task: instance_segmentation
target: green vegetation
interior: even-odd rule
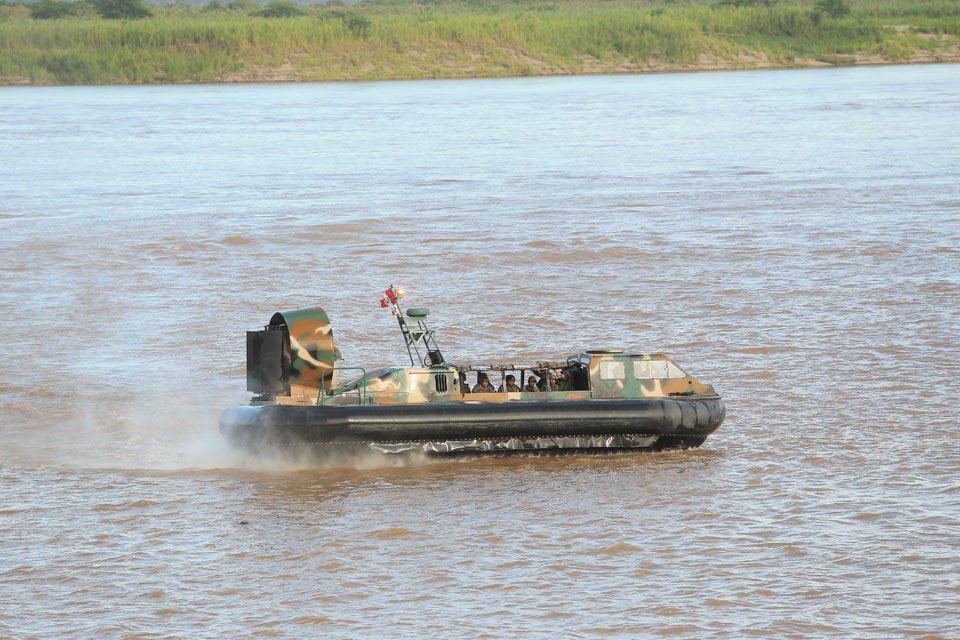
[[[146,18],[152,15],[149,9],[144,6],[140,0],[91,0],[92,4],[100,15],[104,18],[111,19],[133,19]]]
[[[265,9],[252,14],[259,17],[282,18],[286,18],[305,15],[307,14],[306,10],[291,2],[278,0],[270,3]]]
[[[79,4],[63,0],[42,0],[29,7],[31,19],[54,19],[77,15],[79,10]]]
[[[834,19],[837,19],[849,15],[851,12],[850,6],[846,4],[845,0],[817,0],[814,11],[814,15],[821,15],[825,14]]]
[[[148,9],[138,0],[49,0],[28,4],[0,1],[0,83],[47,84],[104,84],[286,80],[299,81],[472,77],[801,66],[942,59],[960,61],[960,4],[955,0],[755,0],[659,0],[655,3],[627,0],[367,0],[350,8],[337,0],[325,4],[304,6],[278,0],[266,6],[245,0],[212,0],[205,6],[172,5]]]

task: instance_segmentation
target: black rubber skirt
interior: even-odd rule
[[[227,410],[220,419],[220,430],[231,445],[254,452],[271,448],[320,448],[350,445],[371,448],[386,453],[420,450],[431,454],[501,452],[560,449],[679,449],[699,446],[723,421],[725,414],[724,402],[717,397],[704,399],[663,398],[612,400],[345,406],[298,406],[290,405],[236,406]]]

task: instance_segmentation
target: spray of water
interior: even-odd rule
[[[249,452],[232,449],[218,430],[219,403],[157,397],[148,398],[138,395],[135,402],[97,404],[89,403],[62,414],[55,422],[30,420],[11,432],[11,446],[3,456],[8,463],[83,468],[139,469],[164,471],[185,470],[241,469],[259,472],[284,472],[311,469],[347,468],[356,470],[423,465],[429,461],[423,453],[388,454],[362,447],[347,450],[335,449],[320,452],[306,448],[273,448]]]

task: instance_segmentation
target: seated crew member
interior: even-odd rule
[[[492,393],[496,391],[490,383],[486,373],[480,372],[477,377],[479,382],[472,388],[472,393]]]
[[[519,386],[515,382],[515,376],[511,375],[507,375],[505,379],[505,384],[500,386],[497,391],[500,392],[520,392],[521,390]]]
[[[539,391],[543,392],[547,390],[547,374],[546,370],[540,370],[539,375],[539,379],[537,384]]]
[[[548,374],[549,384],[548,390],[553,391],[558,391],[558,385],[557,387],[558,382],[556,374],[552,371]]]
[[[530,392],[541,392],[536,382],[536,378],[531,375],[528,380],[526,385],[523,387],[523,391]]]

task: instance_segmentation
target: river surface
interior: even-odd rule
[[[83,638],[960,638],[960,363],[960,65],[704,74],[348,84],[0,89],[0,638]],[[456,361],[556,356],[591,347],[664,352],[726,397],[728,420],[699,450],[657,454],[386,463],[359,458],[318,469],[292,460],[255,460],[229,450],[216,430],[219,412],[246,399],[244,331],[264,325],[273,312],[321,304],[329,312],[346,365],[403,364],[406,356],[394,319],[377,303],[390,283],[404,286],[409,306],[427,306],[445,354]]]

